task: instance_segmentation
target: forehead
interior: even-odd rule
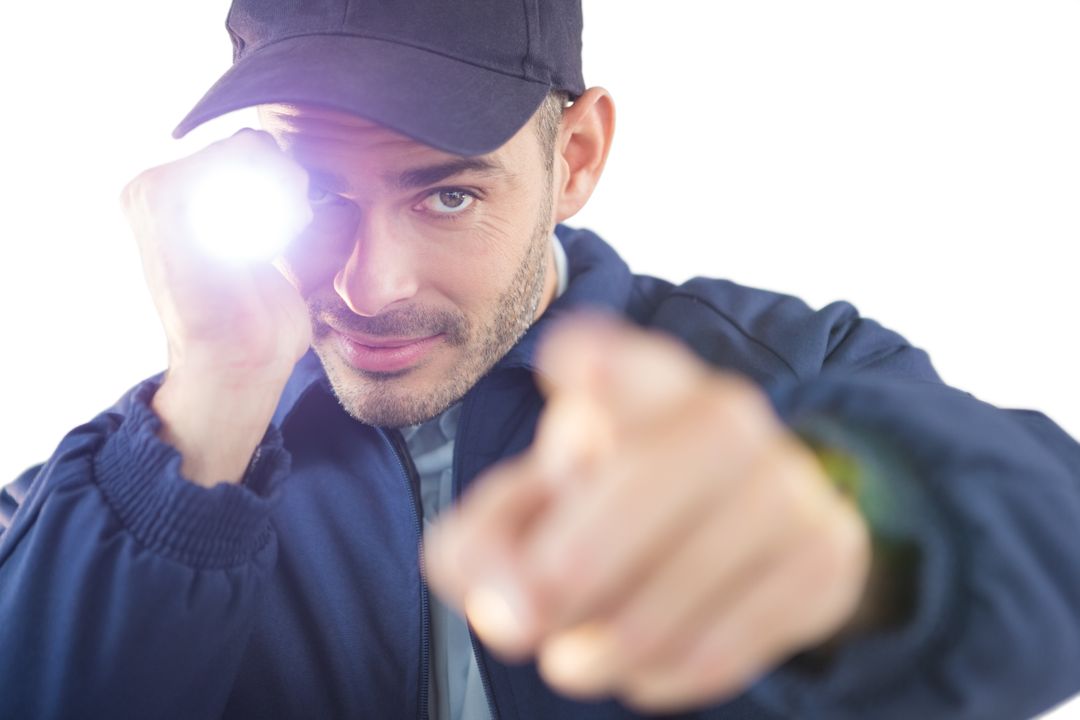
[[[512,179],[517,175],[529,172],[521,164],[529,162],[529,154],[535,152],[526,136],[533,136],[529,123],[501,147],[485,155],[464,157],[439,150],[361,116],[318,106],[290,104],[260,105],[258,112],[263,127],[275,137],[283,148],[311,170],[324,167],[332,173],[350,174],[380,168],[383,181],[402,188],[422,185],[425,178],[440,178],[469,171],[487,175],[494,179]]]
[[[462,157],[430,146],[364,117],[329,108],[311,105],[278,103],[258,106],[258,113],[263,127],[287,147],[304,147],[335,144],[405,155],[423,156],[427,159],[458,159]],[[513,155],[527,138],[523,136],[534,134],[526,131],[533,125],[531,120],[502,146],[482,157]]]
[[[434,162],[451,159],[453,156],[426,145],[368,119],[340,111],[314,106],[287,104],[259,106],[259,117],[264,128],[274,136],[282,148],[305,166],[312,167],[331,166],[340,169],[347,166],[384,167],[421,162]]]
[[[393,130],[363,117],[332,109],[317,106],[293,104],[271,104],[258,106],[258,114],[265,129],[278,137],[294,141],[323,140],[353,141],[367,139],[402,145],[413,145],[428,147]]]

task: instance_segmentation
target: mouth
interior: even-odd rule
[[[435,336],[400,337],[371,336],[360,334],[336,331],[343,337],[353,343],[365,346],[371,348],[393,348],[402,347],[420,342]]]
[[[372,372],[393,372],[413,367],[428,355],[441,340],[443,336],[439,334],[423,337],[394,337],[374,336],[352,333],[347,334],[332,328],[342,357],[355,369]]]

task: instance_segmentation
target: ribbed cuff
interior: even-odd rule
[[[278,429],[271,424],[256,450],[240,485],[221,483],[211,488],[200,487],[180,475],[181,455],[158,437],[162,424],[149,404],[160,383],[151,379],[134,389],[120,408],[123,413],[119,427],[105,440],[94,461],[95,480],[105,498],[134,537],[151,550],[195,568],[229,567],[247,562],[271,538],[270,513],[278,495],[276,488],[289,471],[290,458]]]

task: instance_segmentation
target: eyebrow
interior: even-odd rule
[[[396,175],[392,174],[383,175],[386,182],[400,191],[431,185],[464,172],[474,172],[493,177],[506,176],[510,174],[503,164],[494,158],[482,156],[456,158],[450,161],[407,169]],[[313,183],[332,193],[344,193],[348,188],[348,182],[339,175],[315,168],[306,168]]]
[[[457,158],[443,163],[409,169],[402,172],[395,178],[389,178],[392,184],[399,190],[406,190],[430,185],[464,172],[475,172],[487,175],[495,176],[508,174],[506,168],[498,161],[492,158],[484,156],[474,156]]]

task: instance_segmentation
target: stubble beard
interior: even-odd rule
[[[335,295],[333,301],[314,301],[309,304],[314,334],[313,348],[321,361],[339,404],[353,418],[366,424],[383,427],[400,427],[416,424],[435,417],[463,397],[520,339],[532,325],[543,294],[547,254],[550,244],[551,190],[548,182],[527,251],[508,287],[497,299],[489,320],[479,326],[459,313],[429,313],[419,309],[369,318],[357,316],[348,311]],[[443,332],[443,341],[458,353],[459,364],[428,390],[416,394],[407,388],[409,370],[392,373],[366,372],[347,366],[325,340],[332,332],[322,321],[323,316],[335,319],[338,328],[376,334],[418,337]]]

